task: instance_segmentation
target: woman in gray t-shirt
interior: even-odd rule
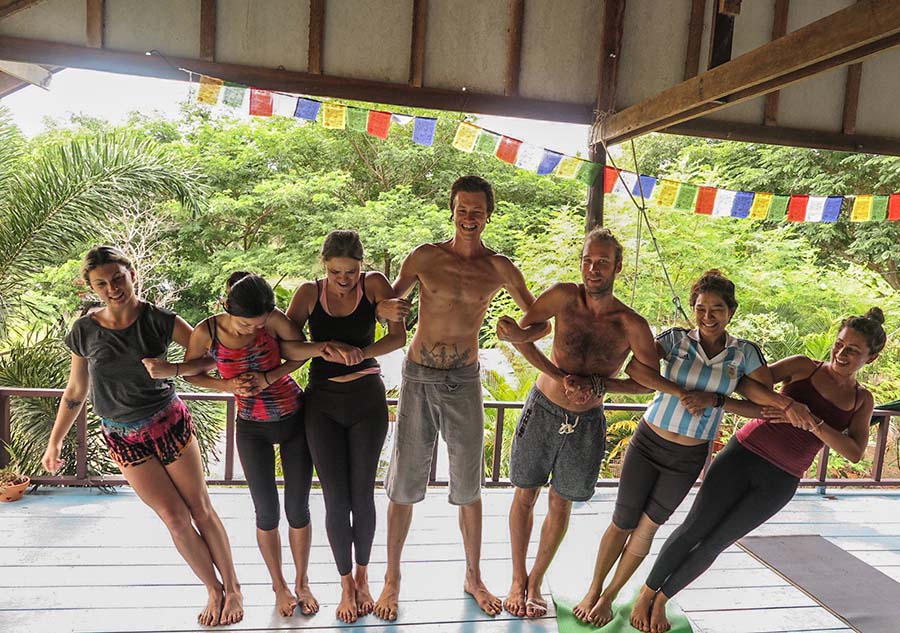
[[[146,504],[158,514],[168,528],[179,552],[206,587],[210,598],[197,620],[202,625],[233,624],[243,618],[242,597],[234,568],[228,537],[208,495],[198,444],[194,439],[190,415],[184,403],[176,396],[172,381],[152,378],[147,369],[164,357],[172,340],[186,348],[193,328],[177,315],[141,300],[134,292],[135,271],[125,253],[111,246],[100,246],[88,251],[81,267],[85,281],[105,304],[101,309],[77,320],[65,341],[73,354],[70,375],[41,464],[51,473],[60,470],[62,443],[90,392],[94,411],[101,419],[104,439],[123,476]],[[176,366],[177,374],[190,375],[209,371],[216,364],[209,356]]]

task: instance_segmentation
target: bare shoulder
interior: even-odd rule
[[[630,307],[619,301],[622,317],[625,324],[630,329],[641,328],[639,329],[649,328],[649,323],[645,317]]]
[[[210,329],[215,326],[216,315],[212,315],[198,322],[191,335],[192,338],[204,343],[211,341],[210,334]]]
[[[393,289],[390,283],[383,273],[376,271],[370,271],[365,273],[365,290],[367,297],[371,300],[381,300],[387,297],[393,296]]]

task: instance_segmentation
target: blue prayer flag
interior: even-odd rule
[[[316,120],[319,110],[321,106],[321,102],[300,97],[298,100],[293,117],[314,121]]]
[[[632,190],[632,194],[639,197],[642,193],[645,199],[651,199],[657,180],[657,178],[651,176],[641,175],[640,174],[639,181],[636,180]]]
[[[749,217],[750,211],[755,196],[754,192],[738,191],[735,195],[731,211],[731,217],[740,218],[745,218]]]
[[[420,145],[431,146],[434,141],[435,132],[437,119],[426,117],[415,117],[413,133],[413,141]]]
[[[544,148],[543,157],[535,172],[539,175],[548,175],[552,173],[562,159],[562,154]]]
[[[822,219],[823,222],[836,222],[839,218],[843,202],[843,196],[828,196],[825,202]]]

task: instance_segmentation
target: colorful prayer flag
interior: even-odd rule
[[[459,150],[467,152],[472,152],[474,148],[477,137],[478,137],[480,128],[467,122],[461,122],[456,132],[452,145]]]
[[[565,156],[559,163],[556,170],[556,176],[560,178],[569,179],[574,178],[578,169],[581,159],[569,156]]]
[[[523,142],[504,135],[501,139],[499,144],[496,149],[495,156],[500,159],[511,164],[515,164],[519,150]]]
[[[740,218],[746,218],[749,216],[751,207],[754,200],[754,192],[738,191],[735,196],[731,212],[731,217]]]
[[[285,94],[273,93],[273,115],[288,117],[292,117],[296,109],[297,98]]]
[[[312,121],[316,121],[322,103],[320,101],[299,97],[295,110],[294,117]]]
[[[694,209],[698,191],[698,187],[692,184],[682,183],[676,196],[673,206],[676,210],[681,210],[690,211]]]
[[[829,223],[838,222],[843,204],[844,198],[843,196],[828,196],[825,201],[821,221]]]
[[[199,86],[197,97],[198,102],[210,105],[214,105],[218,102],[218,98],[224,82],[224,80],[204,75],[200,75]]]
[[[529,171],[535,172],[542,161],[544,149],[528,143],[523,143],[519,150],[518,156],[515,164],[518,168]]]
[[[222,100],[222,104],[232,107],[241,107],[243,103],[245,93],[247,87],[238,83],[226,81]]]
[[[252,88],[250,90],[250,97],[249,114],[257,116],[271,116],[273,109],[273,94],[269,91]]]
[[[774,195],[770,193],[756,193],[750,209],[749,219],[760,220],[766,219]]]
[[[891,221],[895,221],[900,220],[900,194],[891,194],[888,205],[888,212],[887,219]]]
[[[501,135],[482,129],[479,134],[476,140],[474,151],[480,153],[494,155],[500,142]]]
[[[615,176],[615,181],[612,187],[612,193],[615,194],[627,196],[633,189],[637,181],[637,174],[629,171],[619,171]]]
[[[347,107],[343,104],[328,102],[323,105],[323,127],[331,129],[345,129],[346,123]]]
[[[575,159],[579,161],[575,177],[576,178],[588,186],[593,186],[596,179],[601,172],[602,164],[590,161],[586,161],[581,159]]]
[[[542,160],[537,169],[537,175],[550,175],[560,162],[562,158],[562,154],[549,150],[545,149]]]
[[[770,220],[783,220],[786,216],[787,211],[790,201],[790,196],[784,195],[774,195],[769,208],[769,214],[768,216]]]
[[[808,195],[792,195],[791,194],[787,212],[787,220],[793,222],[800,222],[805,221],[806,218],[807,208],[810,196]]]
[[[712,215],[718,189],[716,187],[708,186],[700,186],[698,193],[694,211],[699,214]]]
[[[352,107],[348,107],[347,112],[347,117],[346,128],[358,132],[366,132],[367,130],[369,115],[369,111],[362,108]]]
[[[871,220],[876,221],[884,221],[887,217],[889,201],[890,196],[886,195],[878,195],[873,198],[871,210]]]
[[[433,143],[435,134],[437,119],[428,117],[415,117],[412,139],[414,143],[430,147]]]
[[[404,126],[414,119],[414,117],[409,115],[399,114],[391,114],[392,121]]]
[[[604,193],[611,193],[618,180],[619,170],[616,169],[610,166],[604,166]]]
[[[380,111],[370,111],[368,115],[367,132],[372,135],[385,140],[389,134],[392,117],[391,113]]]
[[[717,193],[712,213],[712,217],[730,217],[734,202],[737,192],[732,190],[723,189],[719,189]]]
[[[646,200],[651,199],[657,182],[657,178],[644,175],[640,175],[639,179],[636,179],[635,185],[631,192],[636,196],[641,197]]]
[[[678,192],[679,184],[678,182],[662,178],[661,185],[657,187],[656,205],[663,207],[672,207]]]

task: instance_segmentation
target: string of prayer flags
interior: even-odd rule
[[[250,97],[249,114],[257,116],[272,116],[273,108],[273,94],[269,91],[252,88],[250,90]]]
[[[452,145],[456,148],[462,151],[471,153],[474,149],[479,133],[479,128],[467,122],[463,122],[458,126]]]
[[[328,102],[323,105],[323,127],[331,129],[346,129],[347,106],[338,103]]]
[[[347,110],[346,128],[358,132],[367,132],[368,128],[369,115],[369,111],[362,108],[352,107],[348,107]]]
[[[498,159],[511,164],[515,164],[519,149],[522,144],[522,141],[505,136],[503,136],[498,144],[495,154]]]
[[[200,78],[197,96],[197,102],[214,105],[218,102],[219,95],[224,83],[223,79],[201,75]]]
[[[427,146],[433,145],[436,127],[437,119],[428,117],[415,117],[413,132],[413,142],[420,145]]]
[[[302,97],[298,99],[294,113],[294,117],[312,121],[316,120],[322,104],[320,101],[304,98]]]
[[[838,219],[843,201],[843,196],[826,196],[792,195],[788,206],[787,219],[792,222],[834,222]]]
[[[501,137],[501,135],[482,129],[479,133],[478,137],[476,141],[474,151],[480,153],[494,155],[497,150]]]
[[[389,134],[392,118],[392,114],[388,112],[378,111],[369,111],[367,126],[367,132],[371,135],[385,140]]]
[[[556,168],[562,159],[562,154],[560,153],[545,149],[543,155],[541,162],[535,172],[539,175],[550,175]]]

